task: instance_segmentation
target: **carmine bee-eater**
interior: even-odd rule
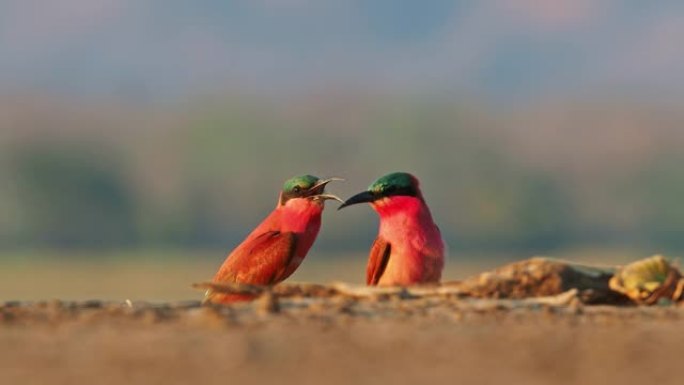
[[[280,193],[276,207],[247,237],[244,241],[231,252],[212,280],[217,283],[225,282],[258,285],[273,285],[286,279],[297,269],[315,240],[321,226],[321,218],[325,200],[333,199],[342,202],[337,196],[325,193],[325,186],[330,182],[339,178],[322,179],[308,174],[287,180]],[[224,303],[253,299],[248,295],[239,295],[214,292],[210,289],[205,296],[205,302]]]
[[[415,284],[439,282],[444,263],[445,246],[438,227],[434,223],[429,209],[419,188],[419,182],[413,175],[403,172],[396,172],[384,176],[373,182],[367,190],[353,196],[344,202],[338,209],[367,201],[380,216],[379,233],[372,246],[369,257],[366,274],[367,285],[393,286],[398,285],[402,286]]]

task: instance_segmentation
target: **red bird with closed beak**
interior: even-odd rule
[[[376,180],[367,190],[353,196],[344,202],[338,209],[367,201],[380,217],[379,233],[371,249],[366,274],[367,285],[400,286],[427,283],[435,283],[440,281],[444,264],[445,248],[439,229],[433,220],[429,209],[420,190],[418,179],[412,175],[404,172],[396,172],[384,176]]]

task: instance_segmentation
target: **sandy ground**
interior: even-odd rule
[[[684,340],[684,308],[673,306],[647,308],[637,307],[515,305],[505,302],[456,298],[432,298],[412,299],[380,298],[357,300],[335,297],[324,299],[284,299],[276,304],[264,298],[248,304],[212,307],[201,306],[196,301],[156,304],[107,302],[73,302],[5,303],[0,309],[0,371],[3,384],[262,384],[376,384],[380,383],[509,384],[682,384],[681,358]]]
[[[419,383],[448,384],[684,384],[681,357],[684,350],[684,306],[632,307],[585,306],[580,304],[546,305],[449,297],[411,299],[391,297],[353,299],[340,297],[279,299],[277,303],[263,299],[247,304],[213,307],[199,305],[200,292],[190,288],[191,283],[209,279],[222,259],[199,256],[195,259],[161,253],[126,258],[70,259],[57,256],[38,260],[16,256],[1,265],[0,277],[0,384],[266,384],[415,384]],[[310,258],[290,281],[327,282],[338,280],[359,283],[363,278],[365,254],[332,259]],[[446,279],[459,279],[503,264],[501,259],[470,259],[447,264]],[[614,260],[587,256],[586,261]]]

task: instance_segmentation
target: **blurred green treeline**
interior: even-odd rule
[[[339,93],[290,99],[237,97],[207,98],[163,106],[21,97],[7,98],[0,108],[0,174],[4,182],[0,188],[0,248],[230,247],[242,238],[274,205],[282,180],[299,173],[344,177],[348,181],[330,185],[330,190],[344,197],[365,188],[377,176],[400,169],[415,173],[422,181],[424,193],[452,250],[511,250],[538,252],[580,245],[605,245],[670,250],[684,250],[684,150],[684,114],[666,105],[610,100],[562,100],[508,108],[453,99],[406,98]],[[376,230],[377,220],[368,208],[338,212],[328,209],[318,247],[327,251],[366,249]]]

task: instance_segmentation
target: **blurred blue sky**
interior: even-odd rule
[[[0,92],[30,89],[82,95],[174,97],[205,91],[248,90],[274,95],[331,87],[365,87],[387,91],[469,94],[505,101],[543,98],[549,95],[601,92],[635,93],[679,98],[684,95],[684,48],[684,1],[603,1],[581,0],[555,1],[532,0],[482,1],[402,1],[384,0],[332,1],[312,0],[188,1],[164,0],[7,0],[0,2]]]

